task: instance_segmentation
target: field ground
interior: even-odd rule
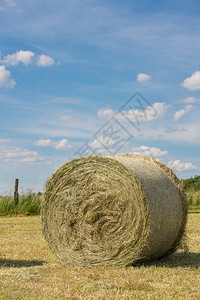
[[[189,214],[187,229],[189,252],[185,253],[178,252],[161,261],[157,261],[150,264],[126,268],[106,267],[83,268],[75,267],[64,267],[52,254],[43,238],[41,230],[40,220],[40,216],[18,217],[0,217],[0,299],[68,299],[72,300],[79,299],[120,299],[118,300],[127,299],[180,299],[195,300],[200,299],[200,215],[199,212]]]

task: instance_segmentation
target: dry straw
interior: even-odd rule
[[[139,261],[154,259],[167,255],[175,251],[180,245],[185,228],[187,216],[187,206],[184,191],[179,181],[171,169],[158,161],[149,157],[125,154],[113,156],[92,156],[75,159],[61,166],[53,175],[47,184],[42,205],[42,222],[44,235],[52,251],[65,263],[69,265],[89,266],[98,265],[110,265],[127,266]]]

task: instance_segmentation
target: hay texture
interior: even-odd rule
[[[43,233],[52,251],[65,263],[69,265],[89,266],[96,265],[110,265],[127,266],[139,261],[155,259],[166,255],[175,251],[180,244],[184,232],[187,216],[187,207],[184,193],[180,182],[170,168],[158,161],[148,157],[124,154],[113,156],[92,156],[75,159],[61,166],[53,175],[47,184],[42,203],[42,217]]]

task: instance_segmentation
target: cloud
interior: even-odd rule
[[[39,55],[35,56],[37,55],[33,52],[31,51],[27,51],[21,50],[17,52],[12,54],[9,54],[1,59],[0,62],[4,65],[11,66],[15,66],[20,64],[21,63],[27,66],[28,65],[30,65],[31,63],[35,63],[38,65],[36,66],[41,66],[45,67],[46,66],[52,66],[54,63],[54,59],[51,57],[43,54]]]
[[[200,71],[196,71],[196,72],[192,74],[192,76],[185,79],[181,84],[181,86],[182,86],[187,89],[190,90],[199,90],[200,88]]]
[[[49,56],[42,54],[43,55],[39,55],[37,61],[37,65],[40,66],[52,66],[54,63],[54,59]]]
[[[55,142],[55,147],[54,145],[55,149],[59,150],[64,149],[71,148],[67,139],[62,139],[61,141],[57,142]]]
[[[112,137],[106,138],[103,136],[99,136],[98,139],[96,138],[91,142],[89,144],[88,154],[86,151],[86,155],[100,155],[104,154],[114,153],[114,151],[113,147],[114,147],[116,142],[115,141]],[[105,146],[105,147],[103,146],[104,144]]]
[[[106,118],[110,117],[114,115],[115,118],[121,122],[127,122],[127,120],[136,124],[139,126],[139,121],[150,121],[163,118],[163,117],[167,111],[171,106],[172,105],[167,105],[163,102],[156,102],[152,105],[147,106],[145,102],[145,105],[142,103],[138,102],[136,106],[134,104],[134,107],[126,111],[124,110],[118,113],[109,108],[105,109],[104,108],[99,110],[98,113],[99,117]]]
[[[168,151],[163,151],[160,149],[156,147],[140,146],[141,147],[133,148],[132,151],[135,155],[136,154],[149,156],[158,157],[162,157],[168,155]]]
[[[3,0],[6,5],[12,7],[16,6],[16,5],[15,1],[11,0]]]
[[[165,122],[162,124],[153,124],[150,127],[148,123],[142,125],[140,133],[142,133],[142,141],[146,140],[154,140],[171,141],[172,143],[177,142],[181,142],[192,143],[194,147],[196,143],[196,145],[200,145],[200,124],[194,120],[194,122],[188,122],[183,125],[185,126],[167,126],[167,123]],[[139,139],[141,138],[138,134],[137,137]]]
[[[49,139],[41,139],[37,141],[36,141],[35,145],[37,146],[46,147],[52,147],[57,150],[65,150],[71,148],[71,145],[70,145],[68,140],[67,139],[63,139],[57,142],[55,142]]]
[[[21,63],[27,66],[34,62],[35,53],[31,51],[25,51],[21,50],[17,52],[10,55],[10,54],[0,59],[0,63],[3,65],[0,65],[0,87],[7,88],[13,88],[16,84],[15,80],[11,78],[11,73],[8,69],[7,71],[4,65],[9,66],[15,66],[20,64]],[[48,56],[41,54],[43,55],[37,56],[37,65],[40,66],[50,66],[54,64],[54,59],[49,56]]]
[[[191,163],[184,163],[179,160],[174,160],[176,161],[169,161],[168,166],[176,171],[180,172],[182,171],[186,171],[195,170],[199,169],[199,168]]]
[[[152,105],[153,110],[152,108],[151,110],[151,107],[147,107],[146,112],[148,116],[147,119],[150,120],[159,119],[163,117],[167,111],[169,109],[170,105],[166,105],[164,102],[158,103],[157,102]],[[154,114],[154,111],[158,112],[156,113],[158,114]],[[148,112],[149,110],[149,114]]]
[[[200,98],[191,97],[187,97],[187,98],[182,99],[178,102],[183,103],[187,103],[187,104],[191,103],[195,103],[200,102]]]
[[[88,144],[89,146],[88,152],[91,154],[85,153],[88,155],[93,155],[110,154],[114,154],[118,152],[121,148],[127,146],[129,143],[129,141],[125,138],[123,136],[119,137],[116,139],[111,136],[108,136],[102,135],[97,138],[96,138],[91,142]]]
[[[4,3],[2,3],[4,7],[1,6],[0,5],[0,10],[7,10],[5,7],[16,7],[17,5],[15,1],[11,0],[4,0],[0,1]]]
[[[9,145],[10,141],[11,140],[1,139],[0,140],[0,159],[2,159],[6,162],[22,163],[29,164],[49,164],[49,162],[45,161],[46,160],[37,153],[37,152],[22,148],[15,146]]]
[[[37,141],[36,141],[35,145],[44,147],[48,146],[47,147],[52,145],[52,141],[49,139],[41,139]]]
[[[5,88],[12,88],[14,87],[16,83],[14,79],[11,78],[11,72],[8,70],[6,70],[5,66],[0,66],[0,87]]]
[[[67,121],[72,120],[72,116],[70,115],[64,115],[66,116],[61,116],[60,119],[62,121]]]
[[[180,132],[187,131],[189,130],[182,126],[176,126],[170,125],[165,128],[165,132],[167,133]]]
[[[187,105],[184,109],[181,110],[176,112],[174,115],[174,120],[176,121],[183,117],[184,115],[192,109],[195,107],[191,105]]]
[[[137,107],[140,109],[131,109],[128,111],[122,111],[122,113],[118,114],[117,117],[118,119],[123,120],[127,119],[133,122],[139,123],[138,122],[141,120],[146,121],[150,121],[158,119],[160,119],[164,116],[168,109],[169,109],[170,105],[167,105],[163,102],[159,103],[157,102],[152,105],[153,106],[141,107]]]
[[[108,108],[103,108],[98,111],[98,116],[102,118],[107,118],[111,117],[114,113],[114,111],[112,109]]]
[[[137,80],[138,82],[142,82],[149,81],[152,77],[150,75],[143,73],[139,73],[137,76]]]
[[[12,66],[18,65],[20,62],[27,66],[33,62],[33,57],[36,55],[31,51],[25,51],[21,50],[13,54],[5,56],[1,62],[4,64]]]
[[[6,144],[10,142],[10,139],[4,139],[0,138],[0,147],[2,144]]]
[[[104,137],[103,135],[101,136],[99,136],[98,139],[94,139],[93,142],[89,143],[90,147],[95,148],[102,148],[105,143],[106,147],[108,147],[113,146],[116,142],[112,137],[106,138],[108,137]]]

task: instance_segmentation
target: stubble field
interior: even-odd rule
[[[200,299],[200,212],[189,213],[187,229],[188,243],[188,253],[178,252],[162,260],[150,263],[127,268],[105,267],[84,268],[74,267],[64,267],[52,254],[42,236],[40,220],[40,216],[16,217],[0,217],[0,299],[69,299],[73,300],[77,299],[120,299],[185,299],[192,300]]]

